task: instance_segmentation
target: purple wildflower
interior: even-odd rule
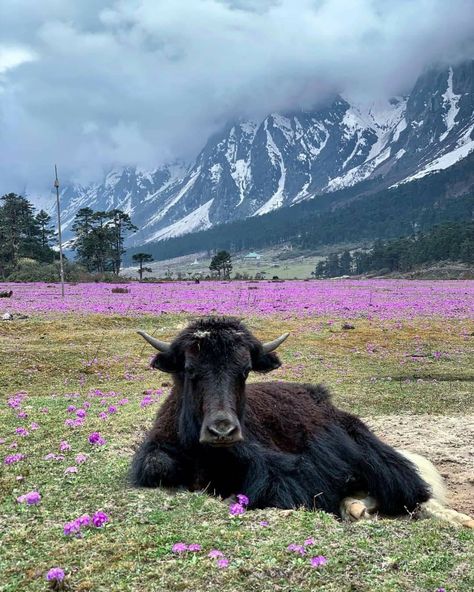
[[[101,435],[99,432],[94,432],[90,434],[88,439],[91,444],[97,445],[101,445],[105,444],[105,440]]]
[[[318,567],[327,563],[327,558],[321,555],[322,556],[316,556],[311,559],[311,563],[312,567]]]
[[[67,451],[71,449],[71,445],[66,441],[61,441],[60,446],[60,450],[63,451]]]
[[[229,510],[229,511],[232,516],[236,516],[241,515],[245,513],[245,508],[239,503],[234,503],[230,505]]]
[[[195,552],[201,551],[202,548],[201,545],[193,543],[188,546],[188,551]]]
[[[224,557],[223,553],[219,550],[215,549],[213,549],[208,553],[208,557],[215,559],[219,558]]]
[[[5,457],[4,462],[5,465],[10,465],[20,461],[27,457],[23,454],[22,453],[18,453],[18,454],[9,455]]]
[[[312,537],[307,539],[306,539],[303,544],[305,546],[314,545],[315,543],[314,539]]]
[[[17,413],[17,418],[22,419],[27,418],[28,416],[27,412],[23,411],[21,411]]]
[[[227,568],[229,564],[229,560],[226,558],[222,558],[217,561],[218,568]]]
[[[78,469],[77,466],[70,466],[66,468],[64,472],[65,474],[69,474],[78,473]]]
[[[81,408],[76,411],[76,417],[81,418],[85,418],[87,414],[85,409]]]
[[[55,567],[49,570],[45,576],[46,580],[51,581],[61,582],[64,579],[65,575],[63,568]]]
[[[73,420],[69,418],[65,420],[64,425],[67,427],[73,427],[74,425],[74,420]]]
[[[298,553],[302,555],[304,555],[306,552],[303,546],[302,545],[292,544],[291,544],[287,546],[287,551]]]
[[[172,547],[172,552],[175,553],[182,553],[188,550],[188,546],[184,543],[182,542],[177,542],[179,543],[175,543]]]
[[[45,461],[46,459],[47,461],[51,460],[60,461],[64,460],[64,455],[57,455],[53,453],[49,453],[43,457]]]
[[[87,461],[88,457],[87,455],[83,453],[80,453],[75,457],[76,463],[81,464]]]
[[[66,536],[68,536],[79,533],[81,525],[79,521],[79,520],[76,519],[65,524],[63,528],[63,531]]]
[[[103,411],[99,413],[99,418],[103,420],[104,420],[108,419],[108,415],[107,412]]]
[[[19,435],[24,437],[29,435],[28,429],[27,431],[24,427],[19,427],[17,428],[16,428],[15,432]]]
[[[243,506],[248,506],[249,502],[249,498],[246,495],[242,494],[238,494],[237,497],[238,503]]]
[[[267,521],[260,521],[258,524],[263,527],[267,527],[269,526],[269,522]]]
[[[103,525],[109,521],[109,518],[107,514],[101,511],[97,511],[93,516],[92,519],[93,525],[98,528],[102,527]]]
[[[30,429],[32,430],[36,430],[40,427],[38,423],[34,422],[33,421],[30,425]]]
[[[26,494],[23,495],[18,497],[17,500],[20,503],[25,503],[25,502],[29,505],[35,505],[39,504],[41,500],[41,496],[39,492],[35,491],[31,491]]]
[[[110,405],[108,408],[109,415],[110,414],[115,414],[117,411],[117,407],[113,405]]]
[[[92,521],[92,520],[89,514],[84,514],[75,520],[78,522],[80,526],[90,526]]]

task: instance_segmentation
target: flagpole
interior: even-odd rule
[[[60,258],[60,268],[61,290],[61,294],[64,299],[65,294],[64,289],[64,272],[63,259],[62,238],[61,227],[60,208],[59,187],[59,183],[57,171],[57,167],[55,164],[55,177],[54,186],[56,189],[57,211],[58,227],[59,248]]]

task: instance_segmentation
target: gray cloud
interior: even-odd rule
[[[0,132],[2,151],[0,166],[0,193],[9,190],[39,192],[50,186],[52,165],[57,161],[63,177],[88,182],[113,165],[138,165],[151,168],[176,157],[191,158],[211,132],[233,117],[260,117],[272,111],[313,106],[335,91],[363,100],[372,97],[380,98],[407,91],[423,68],[436,62],[453,62],[474,55],[474,0],[360,0],[354,3],[343,0],[83,0],[2,0],[0,11]]]

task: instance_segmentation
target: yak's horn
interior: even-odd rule
[[[140,330],[136,332],[143,337],[146,341],[156,349],[161,352],[165,353],[170,350],[171,344],[167,342],[159,340],[151,336],[143,331]]]
[[[268,342],[263,344],[263,349],[265,353],[269,353],[275,350],[288,338],[289,334],[290,333],[285,333],[276,339],[270,342]]]

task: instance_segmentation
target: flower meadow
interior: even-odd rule
[[[227,315],[276,315],[304,317],[313,316],[333,316],[337,318],[354,318],[361,317],[397,319],[401,320],[419,317],[470,318],[474,317],[474,281],[343,280],[313,281],[249,282],[241,281],[223,282],[211,281],[198,284],[191,282],[176,282],[152,284],[135,282],[120,285],[128,289],[129,293],[112,293],[113,285],[101,283],[66,285],[66,298],[61,299],[59,285],[40,283],[18,284],[10,283],[2,284],[6,290],[13,290],[12,299],[0,300],[0,314],[7,312],[28,314],[39,313],[65,313],[69,312],[135,316],[144,314],[183,313],[198,315],[218,314]]]
[[[0,323],[0,591],[75,590],[86,591],[201,590],[284,592],[371,590],[472,591],[474,576],[470,559],[474,551],[474,535],[430,522],[378,521],[346,526],[327,514],[298,510],[250,509],[246,491],[237,491],[231,500],[218,500],[204,492],[133,489],[128,485],[127,474],[132,454],[170,390],[170,377],[149,368],[154,351],[134,334],[137,328],[156,329],[167,338],[184,326],[190,316],[212,313],[242,315],[257,336],[273,337],[288,329],[292,334],[279,352],[283,366],[268,376],[253,377],[249,380],[323,381],[330,386],[339,405],[368,417],[408,413],[473,414],[474,382],[470,381],[474,359],[474,282],[341,281],[130,284],[128,294],[112,294],[110,284],[67,285],[64,303],[55,284],[9,284],[15,295],[0,302],[0,312],[12,312],[14,319]]]

